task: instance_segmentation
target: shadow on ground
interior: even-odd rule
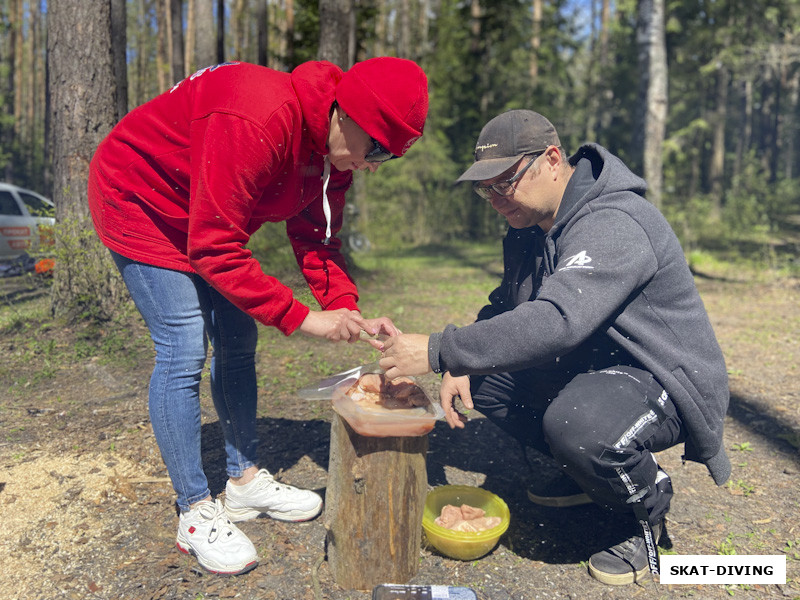
[[[525,483],[529,477],[528,470],[517,444],[486,419],[473,419],[466,431],[454,431],[440,423],[429,436],[429,449],[427,457],[428,484],[433,487],[450,483],[478,485],[495,493],[505,500],[509,506],[513,522],[502,542],[522,558],[553,564],[579,563],[593,553],[620,541],[630,518],[626,515],[612,515],[594,505],[560,509],[536,506],[528,501]],[[320,420],[302,421],[261,417],[258,421],[258,433],[262,441],[259,452],[261,464],[290,469],[306,456],[327,473],[329,455],[330,423]],[[224,447],[221,428],[216,421],[203,426],[202,438],[205,468],[212,494],[216,496],[224,491],[226,479]],[[317,488],[317,492],[324,496],[325,488]]]
[[[773,410],[770,402],[753,396],[732,395],[728,415],[744,427],[760,437],[765,444],[775,450],[792,458],[800,466],[800,430],[786,419]]]

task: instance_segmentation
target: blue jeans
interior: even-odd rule
[[[258,440],[256,430],[257,391],[255,367],[257,328],[254,320],[232,304],[197,275],[156,267],[130,260],[112,251],[112,255],[134,302],[149,329],[156,351],[155,365],[149,384],[149,414],[157,442],[177,496],[177,505],[185,512],[191,504],[211,495],[203,469],[201,451],[201,418],[199,388],[209,340],[213,349],[210,381],[212,396],[225,439],[226,467],[229,477],[240,477],[247,468],[256,465]]]

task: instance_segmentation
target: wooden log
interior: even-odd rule
[[[426,456],[428,445],[427,435],[416,437],[367,437],[356,433],[342,417],[335,415],[331,427],[330,453],[324,522],[327,530],[327,559],[337,584],[346,589],[371,589],[381,583],[406,583],[418,572],[421,539],[421,524],[427,487]]]

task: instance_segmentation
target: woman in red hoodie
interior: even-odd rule
[[[90,166],[89,203],[96,231],[112,255],[155,343],[156,361],[149,388],[149,412],[156,438],[175,490],[180,511],[177,540],[179,550],[195,555],[206,570],[223,574],[243,573],[257,566],[257,552],[248,538],[232,523],[265,513],[276,519],[298,521],[315,518],[323,504],[318,494],[276,482],[267,470],[257,467],[255,347],[258,321],[289,335],[297,331],[333,341],[356,341],[362,330],[370,334],[397,332],[389,318],[366,319],[359,313],[357,288],[347,272],[336,235],[342,224],[342,213],[353,170],[376,170],[383,161],[402,156],[422,134],[428,106],[427,79],[418,65],[409,60],[383,57],[362,61],[345,72],[329,62],[308,62],[289,74],[246,63],[226,63],[201,70],[125,116],[99,146]],[[312,310],[294,298],[291,290],[262,269],[245,245],[262,223],[283,221],[300,267],[322,311]],[[225,439],[228,477],[225,505],[212,499],[201,460],[199,384],[206,356],[206,339],[212,343],[211,391]]]

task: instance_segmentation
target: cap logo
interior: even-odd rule
[[[414,143],[415,142],[420,139],[421,136],[415,136],[417,137],[412,137],[407,141],[403,147],[402,152],[403,156],[407,151]]]
[[[476,152],[478,151],[482,151],[491,148],[496,147],[498,146],[497,142],[492,144],[480,145],[476,146]]]

